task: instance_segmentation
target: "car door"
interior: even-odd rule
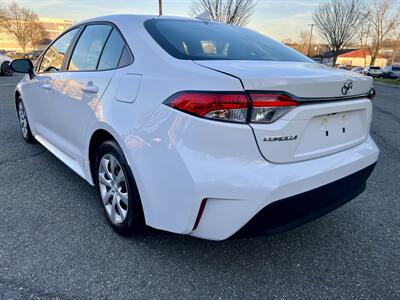
[[[41,58],[39,63],[35,66],[35,75],[24,88],[24,103],[26,107],[31,126],[34,134],[42,136],[46,139],[50,139],[53,134],[52,129],[50,125],[50,121],[53,117],[53,112],[48,105],[52,101],[54,101],[55,94],[53,88],[56,75],[60,72],[68,50],[79,30],[79,28],[74,28],[60,36],[44,53]]]
[[[70,59],[65,71],[58,74],[55,79],[53,88],[56,95],[55,100],[51,103],[51,108],[54,113],[50,126],[57,132],[57,137],[53,141],[56,147],[58,148],[71,158],[77,161],[80,165],[84,165],[84,155],[82,152],[84,142],[85,130],[90,119],[95,110],[97,105],[115,72],[123,50],[125,42],[116,28],[109,24],[90,24],[84,28],[70,56]]]

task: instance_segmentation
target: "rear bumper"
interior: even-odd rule
[[[269,233],[286,230],[318,217],[340,206],[359,195],[365,188],[366,181],[371,173],[379,155],[379,150],[370,136],[364,143],[350,149],[331,155],[311,160],[287,164],[273,164],[269,163],[253,165],[249,164],[240,166],[237,170],[231,167],[231,174],[224,175],[232,180],[221,182],[218,188],[218,196],[210,197],[211,192],[207,191],[207,185],[202,187],[202,199],[207,198],[208,200],[196,230],[188,233],[192,236],[214,240],[222,240],[230,237],[242,229],[241,233],[247,233],[256,230]],[[220,166],[213,166],[218,170]],[[194,217],[191,224],[195,223]]]
[[[268,205],[259,212],[237,233],[237,236],[245,236],[261,234],[269,234],[282,232],[293,228],[313,220],[328,213],[352,200],[363,192],[366,187],[366,182],[375,167],[375,163],[353,174],[323,186],[294,196],[279,200]]]

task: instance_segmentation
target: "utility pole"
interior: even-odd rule
[[[309,43],[307,52],[307,56],[310,56],[311,45],[313,32],[313,27],[316,25],[314,24],[309,24],[308,26],[312,27],[311,28]]]
[[[161,17],[162,13],[162,0],[159,0],[159,14]]]

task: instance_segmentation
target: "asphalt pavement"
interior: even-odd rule
[[[21,76],[0,77],[0,299],[82,299],[95,298],[104,299],[239,298],[318,299],[325,298],[348,299],[400,299],[400,88],[383,85],[376,85],[378,95],[374,102],[374,115],[372,134],[381,151],[379,162],[369,181],[367,190],[356,199],[324,217],[288,232],[275,235],[214,242],[152,230],[138,237],[124,238],[113,232],[103,216],[94,189],[41,146],[25,144],[18,128],[13,97],[14,88]]]

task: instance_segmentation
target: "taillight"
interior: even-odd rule
[[[280,93],[249,93],[250,98],[244,93],[189,92],[183,92],[175,95],[164,102],[164,104],[181,111],[200,117],[216,120],[243,123],[249,122],[266,123],[273,122],[298,105],[297,101],[293,99],[288,95]]]
[[[252,101],[252,105],[251,122],[264,123],[270,123],[275,121],[295,107],[298,106],[298,102],[286,94],[274,93],[251,93],[250,97]]]
[[[247,119],[247,115],[249,104],[248,97],[243,93],[215,93],[183,92],[167,100],[164,104],[176,109],[201,117],[218,120],[245,123]]]
[[[376,92],[375,88],[372,87],[368,95],[368,97],[371,101],[372,100],[375,98],[376,94]]]

